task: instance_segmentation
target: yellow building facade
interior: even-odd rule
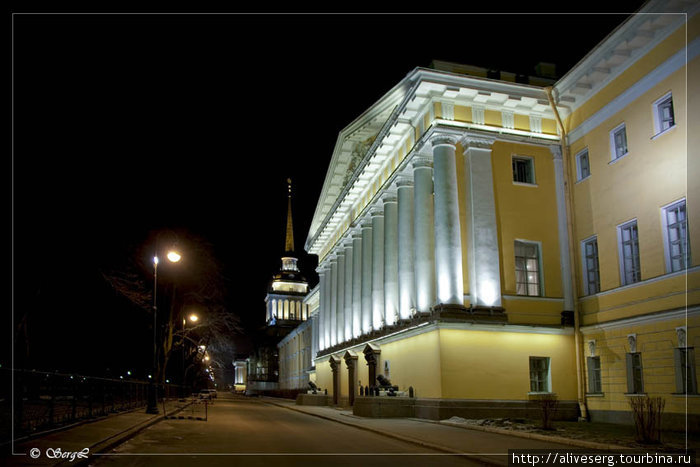
[[[668,425],[697,427],[699,414],[694,347],[698,343],[699,267],[691,252],[700,248],[694,226],[698,218],[698,185],[691,182],[700,171],[697,149],[698,103],[700,27],[696,4],[679,2],[675,7],[686,14],[662,14],[670,6],[652,1],[618,28],[562,78],[550,86],[484,78],[477,68],[445,63],[412,72],[339,134],[304,248],[319,257],[318,307],[310,316],[312,362],[307,374],[339,404],[353,404],[366,389],[376,386],[379,373],[415,399],[415,417],[438,418],[525,414],[542,393],[558,397],[561,417],[631,422],[628,401],[633,393],[665,397]],[[290,358],[292,338],[280,345],[280,359]]]
[[[568,145],[569,177],[572,182],[573,232],[577,296],[586,366],[586,404],[593,420],[629,422],[629,398],[639,394],[665,398],[665,421],[669,427],[699,430],[700,399],[697,395],[697,363],[693,350],[700,342],[698,306],[700,299],[700,270],[692,252],[699,247],[696,227],[699,212],[697,132],[691,131],[698,126],[700,23],[696,4],[685,15],[660,14],[636,15],[554,86],[560,97],[574,96],[577,87],[586,91],[571,102],[568,115],[563,119]],[[614,59],[623,60],[616,70],[605,65]],[[595,76],[593,69],[608,71]]]

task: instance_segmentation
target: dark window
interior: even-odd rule
[[[600,290],[599,265],[598,256],[597,237],[584,242],[584,262],[586,275],[585,280],[585,295],[597,294]]]
[[[529,158],[519,157],[513,157],[512,161],[513,177],[514,182],[534,184],[534,175],[533,160]]]

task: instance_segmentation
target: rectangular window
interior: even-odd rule
[[[599,267],[598,254],[597,237],[593,237],[582,242],[582,254],[584,273],[584,295],[591,295],[600,292],[600,286]]]
[[[642,368],[641,353],[635,351],[635,353],[626,353],[627,373],[627,389],[629,394],[643,394],[643,377]]]
[[[640,262],[638,238],[637,224],[636,220],[622,225],[618,227],[618,236],[620,264],[621,284],[624,285],[635,283],[641,280]]]
[[[667,130],[675,125],[673,102],[671,92],[653,103],[654,113],[654,119],[656,134],[659,134]]]
[[[610,134],[611,142],[611,148],[612,160],[615,160],[627,154],[628,153],[626,131],[626,127],[624,123],[612,130]]]
[[[550,364],[549,366],[550,361],[549,357],[530,357],[530,392],[550,392],[549,376]]]
[[[588,392],[590,393],[597,394],[602,393],[601,370],[600,365],[600,359],[599,355],[594,357],[587,357],[588,375]]]
[[[528,157],[513,157],[512,160],[513,180],[514,182],[531,184],[535,183],[533,159]]]
[[[688,240],[686,203],[684,199],[663,209],[663,220],[665,228],[666,248],[666,260],[668,273],[687,269],[690,259],[690,253]]]
[[[586,149],[576,154],[577,178],[578,181],[582,180],[590,176],[590,172],[589,157],[588,150]]]
[[[695,368],[694,348],[690,347],[674,348],[674,356],[676,380],[676,392],[684,394],[697,394],[697,382]]]
[[[515,240],[515,262],[516,284],[516,292],[518,295],[535,296],[542,296],[541,281],[539,244]]]

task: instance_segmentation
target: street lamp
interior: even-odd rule
[[[153,312],[153,357],[152,362],[153,374],[156,374],[157,366],[157,273],[159,261],[157,254],[153,257],[154,275]],[[146,413],[153,414],[158,414],[156,389],[153,382],[153,378],[149,374],[149,395],[147,403]],[[166,256],[171,262],[177,262],[181,260],[181,255],[172,249]]]

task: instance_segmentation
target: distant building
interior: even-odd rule
[[[280,373],[279,380],[280,389],[308,389],[308,384],[313,368],[312,341],[315,329],[311,325],[313,321],[309,319],[298,326],[278,343]],[[308,309],[310,318],[314,316],[318,310],[319,289],[317,285],[305,298],[303,304]]]
[[[311,316],[311,360],[299,355],[282,379],[301,385],[303,366],[311,379],[334,395],[338,404],[351,404],[361,386],[374,386],[376,374],[382,373],[402,390],[415,389],[417,417],[436,419],[525,413],[531,400],[543,394],[556,394],[564,417],[631,423],[630,397],[643,394],[666,399],[665,424],[697,431],[700,419],[695,349],[700,343],[700,265],[691,252],[700,250],[700,131],[687,132],[700,127],[700,5],[696,2],[652,0],[626,21],[552,86],[479,75],[467,66],[443,64],[432,69],[417,68],[339,133],[305,245],[306,251],[319,257],[318,311]],[[308,335],[308,322],[296,335]],[[283,358],[283,372],[293,352]]]
[[[298,326],[307,320],[309,316],[309,306],[303,302],[308,292],[308,283],[299,270],[294,251],[294,242],[292,212],[291,180],[289,179],[287,220],[285,240],[285,253],[281,260],[282,264],[281,269],[271,278],[266,299],[266,324],[256,332],[254,339],[254,351],[247,360],[247,375],[245,385],[245,394],[256,394],[261,392],[279,389],[279,355],[277,344]]]

